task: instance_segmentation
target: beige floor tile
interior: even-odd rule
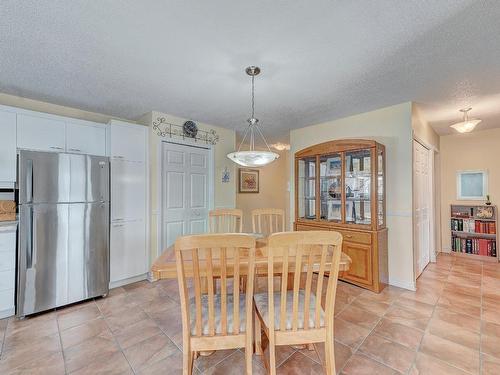
[[[93,320],[75,327],[65,330],[60,333],[63,349],[66,349],[79,344],[93,337],[99,336],[105,338],[112,339],[112,334],[103,318],[98,318]]]
[[[481,303],[479,298],[479,304],[470,304],[466,302],[465,303],[461,297],[459,297],[463,295],[442,294],[438,302],[438,306],[442,307],[447,310],[453,311],[461,314],[468,315],[475,318],[481,318]]]
[[[62,352],[55,352],[43,357],[37,358],[33,360],[24,362],[19,366],[15,368],[10,368],[0,367],[2,374],[7,375],[64,375],[65,373],[64,361],[63,359]]]
[[[452,310],[437,306],[434,311],[433,319],[437,319],[448,322],[457,326],[461,328],[464,328],[475,332],[479,332],[481,323],[479,317],[474,317],[457,312]]]
[[[367,337],[370,332],[370,329],[364,327],[341,319],[336,317],[334,324],[334,335],[335,339],[348,346],[355,348]]]
[[[67,372],[72,372],[84,368],[93,363],[102,363],[113,354],[119,352],[119,348],[114,339],[115,338],[108,338],[97,336],[95,336],[79,344],[64,350],[64,358],[66,365]]]
[[[0,362],[0,375],[6,369],[16,368],[22,364],[34,361],[40,358],[47,357],[61,351],[59,333],[56,333],[50,336],[45,336],[37,338],[28,339],[21,341],[11,342],[7,336],[4,345]]]
[[[409,375],[467,375],[467,373],[442,361],[441,361],[434,357],[422,353],[418,353],[416,360],[411,370],[410,369]]]
[[[482,360],[482,375],[496,375],[500,374],[500,360],[497,358],[491,357],[486,355],[482,355],[481,362]]]
[[[347,375],[395,375],[399,373],[395,370],[390,368],[380,363],[375,361],[364,355],[357,353],[352,356],[343,369],[342,374]]]
[[[430,319],[427,315],[406,307],[402,306],[393,305],[383,317],[391,319],[391,321],[411,327],[416,328],[421,330],[425,330]]]
[[[60,331],[67,329],[95,319],[101,316],[101,314],[96,304],[92,302],[91,304],[87,304],[78,309],[76,309],[69,311],[63,310],[57,313],[57,319]]]
[[[381,318],[377,315],[368,311],[355,306],[350,305],[343,310],[338,316],[338,318],[342,319],[351,323],[356,324],[370,330],[373,329],[380,319]]]
[[[360,347],[359,350],[366,355],[379,361],[392,368],[404,373],[410,368],[416,355],[415,351],[399,344],[398,344],[372,333],[367,338]]]
[[[453,342],[431,334],[426,334],[423,339],[420,351],[426,354],[431,355],[441,360],[472,374],[477,374],[479,370],[479,352]]]
[[[132,324],[124,328],[117,330],[114,334],[121,348],[125,349],[135,344],[154,336],[158,335],[161,331],[157,324],[150,318],[147,318]]]
[[[232,349],[228,350],[217,350],[212,354],[208,356],[202,356],[198,357],[195,361],[195,365],[202,373],[207,370],[216,365],[228,357],[235,353],[238,349]]]
[[[416,291],[408,291],[401,294],[401,297],[404,298],[416,301],[427,304],[435,304],[439,298],[440,294],[441,294],[441,290],[433,288],[429,288],[423,289],[421,288]]]
[[[90,362],[85,365],[77,370],[71,373],[71,375],[124,375],[128,374],[133,375],[133,372],[128,363],[125,357],[122,352],[115,352],[105,357],[101,357]]]
[[[378,335],[387,338],[395,342],[405,346],[413,350],[417,350],[418,346],[419,346],[424,333],[424,331],[395,322],[388,318],[383,318],[376,327],[373,331]]]
[[[337,372],[338,374],[353,354],[353,349],[336,341],[334,345],[335,359],[335,363]],[[315,350],[304,349],[300,350],[301,353],[310,358],[321,365],[325,365],[324,347],[324,343],[315,344]]]
[[[6,330],[5,337],[6,341],[12,343],[18,341],[31,340],[46,336],[50,336],[58,332],[58,330],[55,312],[51,312],[42,314],[22,319],[13,318],[10,320]]]
[[[123,312],[115,313],[106,317],[106,321],[112,332],[119,331],[128,327],[131,325],[147,318],[147,315],[138,307],[132,307]]]
[[[495,357],[500,358],[500,325],[495,323],[487,322],[482,322],[481,347],[481,351],[484,353]]]
[[[390,306],[390,303],[377,301],[371,298],[364,295],[361,295],[353,301],[351,305],[364,309],[368,311],[377,315],[382,316],[387,311]]]
[[[180,351],[176,351],[175,353],[168,357],[153,363],[139,371],[138,374],[143,375],[165,375],[167,372],[166,368],[170,373],[175,374],[182,374],[182,354]],[[200,372],[195,368],[192,374],[200,374]]]
[[[476,332],[465,329],[448,321],[432,318],[429,324],[428,328],[428,332],[432,334],[451,341],[477,351],[479,350],[480,341],[480,337],[479,332]]]
[[[235,351],[234,353],[215,366],[211,368],[204,372],[204,374],[211,375],[241,375],[245,373],[246,366],[245,363],[245,355],[240,351]],[[262,375],[267,374],[265,370],[253,361],[253,374],[258,375]],[[307,360],[316,365],[318,365],[315,362],[303,356],[299,353],[303,358]],[[313,374],[315,372],[310,372]]]
[[[402,306],[409,309],[413,310],[421,314],[422,316],[431,317],[434,310],[435,305],[422,302],[407,297],[402,296],[395,301],[395,305]]]
[[[157,362],[173,355],[179,350],[168,337],[163,334],[159,334],[138,343],[124,350],[125,355],[133,369],[137,372]]]
[[[114,295],[109,295],[108,297],[99,299],[96,300],[96,304],[101,312],[105,316],[109,316],[113,314],[119,314],[137,306],[139,304],[135,301],[124,291],[123,293],[119,293]]]
[[[500,324],[500,316],[498,307],[496,303],[491,303],[487,301],[483,301],[482,312],[481,316],[482,320],[488,321],[493,323]]]

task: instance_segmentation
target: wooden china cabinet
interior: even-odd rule
[[[349,271],[344,275],[343,280],[379,293],[386,286],[388,276],[385,186],[385,146],[371,140],[350,139],[326,142],[298,151],[295,155],[295,230],[332,230],[340,232],[343,236],[343,251],[351,257],[352,263]]]

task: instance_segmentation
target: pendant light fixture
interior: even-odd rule
[[[247,121],[249,124],[246,129],[242,140],[236,152],[229,153],[227,157],[239,165],[246,167],[261,167],[270,163],[279,158],[279,154],[272,152],[260,128],[259,121],[255,116],[254,82],[255,78],[260,72],[260,68],[255,66],[246,67],[246,73],[251,76],[252,88],[252,95],[251,99],[252,107],[251,116]],[[255,140],[256,136],[260,136],[267,148],[267,151],[255,150]],[[245,151],[241,150],[246,140],[249,142],[249,150]]]
[[[456,123],[450,126],[451,127],[457,131],[461,133],[465,133],[470,132],[474,129],[476,125],[480,123],[482,121],[479,119],[469,119],[468,114],[468,112],[473,108],[468,108],[466,109],[460,109],[460,112],[464,113],[463,114],[463,121],[461,122]]]

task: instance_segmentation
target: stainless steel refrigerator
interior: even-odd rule
[[[63,153],[20,151],[18,161],[18,181],[19,223],[16,316],[24,316],[108,293],[109,283],[109,158],[103,157]]]

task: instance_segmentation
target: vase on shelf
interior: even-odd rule
[[[487,199],[485,204],[489,206],[492,204],[490,200],[490,196],[488,194],[486,197]]]

